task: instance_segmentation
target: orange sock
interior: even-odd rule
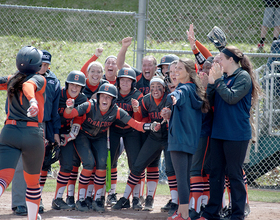
[[[194,209],[198,214],[200,211],[201,206],[203,197],[204,181],[202,176],[194,176],[190,178],[190,197],[189,199],[190,203],[190,207]]]
[[[98,199],[99,197],[100,199],[103,194],[103,188],[105,184],[106,180],[106,170],[101,170],[97,169],[95,173],[94,184],[95,191],[94,200]]]
[[[247,177],[244,170],[243,171],[243,177],[246,191],[246,203],[249,204],[248,189]]]
[[[54,198],[56,199],[57,198],[62,198],[63,194],[68,182],[70,175],[70,173],[61,172],[61,170],[58,174],[57,178],[57,182],[55,196]]]
[[[40,177],[40,188],[42,192],[44,187],[47,177],[47,175],[48,171],[45,171],[41,170]]]
[[[117,176],[117,168],[112,168],[111,171],[111,188],[108,193],[109,194],[114,194],[116,192]]]
[[[4,169],[0,170],[0,196],[1,196],[7,187],[8,187],[12,180],[15,172],[15,169],[9,168]]]
[[[24,171],[23,174],[24,174],[24,178],[26,182],[27,186],[26,193],[26,201],[28,212],[28,219],[37,219],[37,216],[40,202],[41,198],[41,192],[40,188],[39,183],[40,174],[29,174]]]
[[[80,167],[76,167],[74,165],[70,175],[67,186],[67,196],[74,196],[75,194],[75,186],[78,174],[78,168]]]
[[[127,183],[123,197],[126,197],[124,198],[128,199],[131,193],[132,192],[139,181],[140,180],[140,176],[137,176],[133,175],[130,171],[130,174],[128,178]]]
[[[225,180],[226,188],[228,194],[229,204],[228,206],[231,207],[231,191],[229,178],[226,176]]]
[[[168,179],[168,183],[170,191],[171,197],[172,202],[176,204],[179,204],[179,200],[177,186],[177,182],[176,177],[174,174],[173,176],[169,176]]]
[[[147,196],[149,195],[153,197],[154,198],[156,192],[157,186],[159,179],[159,168],[157,167],[147,167],[147,188],[146,192]]]
[[[210,197],[210,185],[209,178],[209,174],[208,174],[204,177],[203,178],[204,183],[203,194],[203,199],[202,203],[203,205],[207,205]]]
[[[80,174],[79,180],[78,193],[78,200],[84,200],[85,198],[87,187],[87,186],[89,182],[90,177],[92,173],[92,170],[83,169],[81,173]]]

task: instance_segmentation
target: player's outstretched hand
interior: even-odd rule
[[[38,115],[39,109],[37,104],[38,104],[37,100],[34,98],[33,98],[29,101],[30,105],[30,106],[27,110],[27,116],[30,117],[34,117]]]
[[[177,101],[176,97],[172,95],[171,94],[171,98],[174,106],[175,104],[176,106]]]
[[[103,49],[104,48],[97,48],[95,52],[95,55],[98,57],[102,55]]]
[[[125,47],[129,47],[131,45],[132,41],[132,37],[127,37],[123,39],[122,42],[122,46]]]
[[[76,138],[76,136],[71,132],[68,134],[62,134],[60,135],[61,137],[60,145],[62,146],[66,146],[67,144],[68,143]]]
[[[140,109],[138,109],[139,107],[139,103],[137,99],[135,99],[131,98],[131,102],[133,109],[134,112],[136,112]]]
[[[161,116],[165,121],[170,119],[171,113],[171,112],[170,108],[165,107],[161,110],[160,114]]]

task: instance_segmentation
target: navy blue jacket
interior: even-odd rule
[[[214,114],[212,132],[211,138],[221,139],[223,140],[240,141],[251,140],[251,127],[249,122],[250,114],[251,103],[252,93],[252,83],[251,78],[247,71],[243,70],[242,68],[238,68],[232,75],[228,76],[226,74],[222,77],[216,80],[214,84],[208,84],[207,88],[207,92],[210,103],[214,103]]]
[[[49,70],[48,69],[44,75],[43,75],[46,79],[47,83],[45,91],[46,97],[44,107],[44,118],[43,120],[46,124],[46,132],[45,130],[46,139],[50,141],[49,142],[53,143],[54,141],[54,134],[59,134],[59,130],[61,126],[60,119],[60,117],[58,113],[59,102],[60,96],[60,82],[57,78],[54,73]]]
[[[181,82],[177,87],[175,91],[171,93],[167,96],[167,102],[172,103],[171,95],[177,98],[177,103],[173,107],[169,123],[168,136],[168,151],[180,151],[192,154],[194,154],[197,148],[201,132],[202,122],[202,115],[201,108],[203,103],[199,96],[197,95],[196,90],[196,85],[192,83],[181,84]]]

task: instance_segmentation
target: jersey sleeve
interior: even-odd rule
[[[86,77],[87,75],[87,71],[88,65],[92,62],[97,60],[99,58],[94,54],[83,66],[81,69],[81,73],[82,71],[85,75]]]

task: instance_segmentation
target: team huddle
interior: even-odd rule
[[[41,196],[52,163],[59,161],[60,168],[58,173],[56,188],[52,204],[52,209],[102,212],[130,208],[137,211],[152,211],[159,177],[159,165],[162,151],[164,153],[165,169],[170,191],[170,199],[160,211],[167,212],[167,220],[179,219],[244,219],[249,213],[249,203],[246,187],[246,177],[242,167],[251,135],[250,110],[254,105],[261,90],[256,81],[250,60],[238,48],[226,45],[226,38],[222,30],[216,27],[207,36],[220,52],[214,58],[208,49],[195,39],[192,23],[187,33],[195,59],[183,58],[170,54],[163,56],[158,65],[156,59],[151,55],[143,57],[141,72],[125,62],[126,53],[132,41],[131,37],[124,38],[119,54],[106,57],[104,66],[96,60],[102,55],[103,48],[97,48],[94,55],[80,69],[69,72],[63,88],[50,67],[52,55],[47,51],[30,46],[23,47],[18,53],[16,59],[17,73],[0,78],[0,88],[7,91],[6,111],[7,117],[0,136],[0,197],[13,180],[12,196],[18,199],[13,200],[12,208],[17,215],[28,215],[28,220],[41,219],[44,208]],[[118,159],[125,149],[129,168],[129,175],[124,193],[119,199],[116,192]],[[225,185],[228,189],[230,204],[226,206],[224,197]],[[75,185],[78,177],[78,192],[75,192]],[[23,176],[26,184],[21,184]],[[143,194],[146,183],[146,195]]]

